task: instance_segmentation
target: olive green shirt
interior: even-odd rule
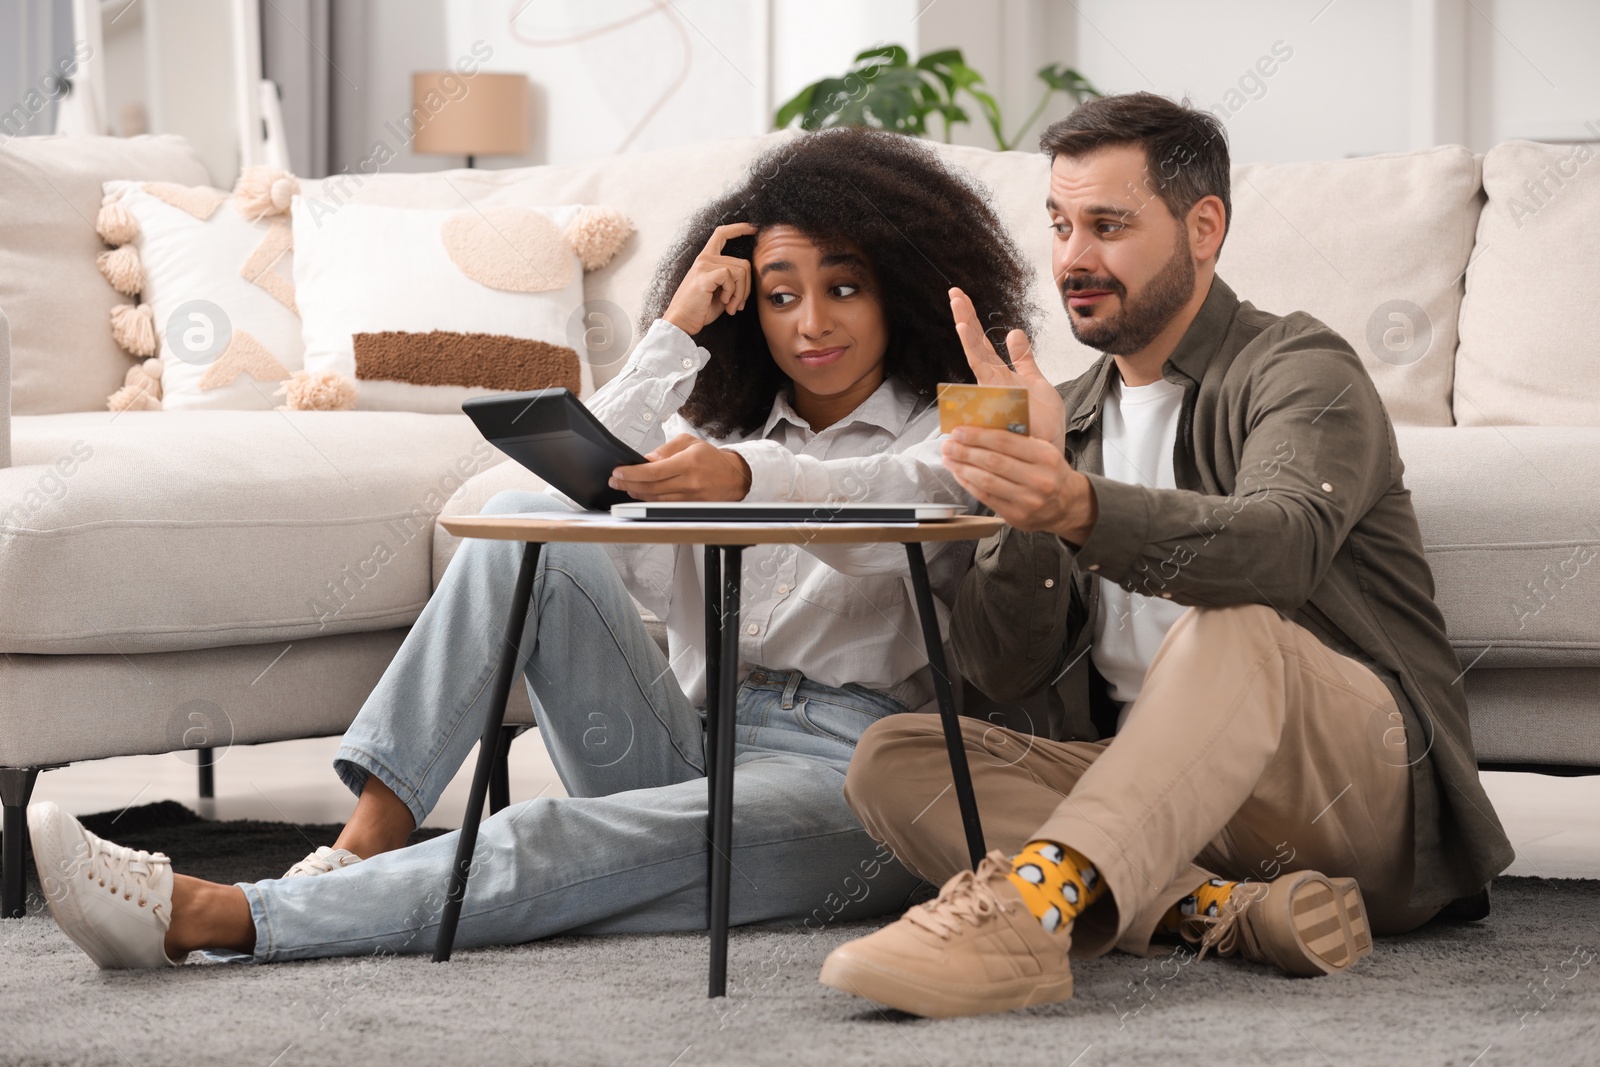
[[[1361,362],[1345,339],[1307,314],[1277,316],[1257,310],[1218,278],[1161,374],[1185,390],[1174,457],[1176,489],[1152,489],[1102,477],[1100,408],[1117,365],[1109,355],[1059,390],[1066,405],[1066,458],[1093,483],[1099,517],[1087,541],[1076,549],[1053,534],[1005,530],[981,543],[957,600],[952,626],[956,662],[964,676],[996,700],[1017,700],[1054,688],[1049,736],[1094,741],[1115,731],[1115,710],[1088,655],[1098,605],[1095,575],[1142,594],[1193,606],[1268,605],[1307,629],[1328,646],[1367,665],[1388,685],[1404,718],[1414,792],[1415,864],[1411,906],[1435,906],[1478,891],[1510,863],[1514,854],[1479,780],[1457,658],[1446,635],[1390,420]],[[1375,752],[1382,758],[1382,722],[1373,723]]]

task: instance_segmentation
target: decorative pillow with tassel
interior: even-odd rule
[[[105,198],[96,221],[101,237],[112,248],[100,257],[101,272],[115,290],[135,301],[113,307],[109,324],[116,342],[139,364],[130,367],[128,383],[107,399],[110,409],[269,409],[283,405],[287,382],[303,368],[301,331],[292,278],[290,203],[299,186],[291,175],[264,167],[246,168],[233,192],[158,182],[105,182]]]
[[[287,403],[290,408],[319,407],[353,395],[358,409],[458,413],[463,399],[493,393],[563,386],[584,397],[594,390],[584,341],[583,274],[609,263],[633,229],[621,212],[594,206],[526,207],[462,205],[454,209],[414,209],[347,203],[336,206],[300,196],[293,205],[295,289],[301,313],[305,371],[287,384]]]

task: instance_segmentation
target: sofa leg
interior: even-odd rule
[[[491,815],[509,806],[509,746],[516,733],[517,727],[504,725],[501,729],[494,763],[492,767],[488,801]]]
[[[208,747],[196,749],[198,764],[198,796],[202,799],[214,799],[215,795],[214,760],[214,750]]]
[[[27,851],[26,809],[40,768],[0,768],[0,799],[3,803],[3,868],[0,872],[0,917],[19,918],[26,914],[25,859]]]

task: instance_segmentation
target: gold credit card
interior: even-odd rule
[[[971,384],[940,383],[937,388],[941,432],[948,433],[958,426],[965,425],[1007,430],[1026,435],[1029,431],[1027,389],[1020,387],[996,387]]]

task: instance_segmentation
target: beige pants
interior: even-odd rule
[[[1303,628],[1261,605],[1189,610],[1174,624],[1148,670],[1142,690],[1116,737],[1095,743],[1049,741],[964,718],[963,727],[987,847],[1012,855],[1034,838],[1072,847],[1094,862],[1110,890],[1074,926],[1073,952],[1095,956],[1115,948],[1146,955],[1158,922],[1170,907],[1210,876],[1265,881],[1299,868],[1358,879],[1375,934],[1405,932],[1430,919],[1438,908],[1408,908],[1413,866],[1412,790],[1402,718],[1388,689],[1370,669],[1329,649]],[[870,834],[921,876],[937,884],[970,864],[938,717],[900,714],[876,723],[861,739],[847,776],[846,797]]]

